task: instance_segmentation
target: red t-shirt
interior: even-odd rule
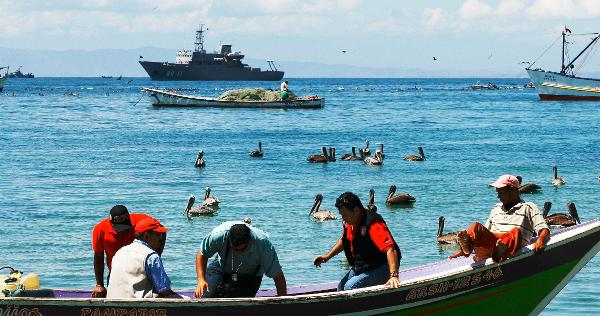
[[[393,247],[394,241],[390,231],[385,222],[381,221],[372,221],[369,232],[371,239],[375,245],[381,252],[386,253],[389,249]],[[352,226],[350,224],[344,223],[346,227],[347,233],[347,238],[350,243],[350,250],[354,255],[354,251],[352,243],[356,232],[352,230]]]
[[[96,254],[106,252],[106,263],[110,271],[112,259],[116,252],[122,247],[131,244],[135,238],[134,229],[130,229],[128,232],[118,235],[110,223],[110,218],[106,218],[95,225],[92,235],[92,248]],[[133,226],[142,219],[150,216],[140,213],[130,213],[130,220]]]

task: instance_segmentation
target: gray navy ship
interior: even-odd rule
[[[245,57],[239,52],[232,52],[232,45],[221,45],[220,51],[216,51],[212,53],[207,53],[204,49],[204,34],[205,30],[202,24],[196,32],[195,51],[188,50],[184,50],[177,52],[176,63],[143,61],[141,55],[139,62],[148,74],[152,80],[167,81],[280,81],[285,73],[277,70],[273,61],[268,59],[269,70],[262,70],[259,68],[253,68],[241,61]]]

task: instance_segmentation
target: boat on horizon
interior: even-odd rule
[[[142,92],[146,93],[151,104],[156,107],[185,107],[208,108],[241,108],[264,109],[319,109],[324,107],[325,101],[323,97],[312,96],[291,100],[281,101],[277,100],[273,101],[259,100],[224,100],[217,98],[202,97],[198,96],[182,94],[169,90],[142,87]]]
[[[6,69],[4,75],[1,72],[0,75],[0,92],[2,92],[4,88],[5,83],[8,77],[8,73],[9,67],[7,66],[5,67],[0,67],[0,72],[2,69]]]
[[[21,72],[21,70],[22,66],[18,66],[20,67],[14,72],[8,74],[8,77],[11,78],[33,78],[35,77],[33,73],[27,73],[25,74]]]
[[[182,50],[176,53],[176,63],[144,61],[141,55],[139,62],[152,80],[173,81],[277,81],[283,78],[284,72],[278,70],[272,60],[267,60],[270,70],[262,70],[259,68],[253,68],[248,65],[243,63],[242,60],[245,56],[239,51],[236,52],[232,51],[232,45],[221,45],[220,50],[208,54],[204,48],[204,32],[208,30],[203,28],[203,23],[196,32],[195,50]]]
[[[526,68],[529,75],[541,100],[577,100],[600,101],[600,79],[586,78],[576,76],[574,63],[583,56],[584,63],[587,58],[593,51],[593,46],[597,44],[600,37],[600,33],[574,34],[566,27],[562,34],[562,59],[561,70],[558,72],[547,71],[539,68],[532,69],[533,63]],[[593,35],[589,44],[570,61],[566,60],[568,45],[567,36],[580,36],[582,35]],[[584,56],[585,51],[589,53]]]
[[[463,314],[510,315],[538,314],[600,250],[600,218],[580,224],[552,231],[544,252],[536,253],[532,251],[533,244],[523,248],[514,256],[499,264],[495,263],[490,259],[474,262],[472,257],[451,259],[400,270],[400,288],[390,288],[382,285],[340,292],[336,291],[337,282],[289,287],[287,296],[276,296],[276,289],[261,289],[254,298],[229,298],[193,299],[194,291],[176,291],[191,298],[187,299],[113,299],[91,298],[90,290],[26,290],[13,297],[0,298],[0,310],[7,315],[198,315],[330,315],[334,314],[355,315],[423,315],[428,314],[459,315]]]

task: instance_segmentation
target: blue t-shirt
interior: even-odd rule
[[[165,291],[171,289],[171,282],[165,271],[162,261],[159,255],[155,252],[148,256],[145,263],[145,268],[146,274],[148,278],[153,285],[153,289],[155,293],[160,293]],[[147,243],[141,240],[137,239],[133,242],[138,242],[150,248],[151,248]]]
[[[203,255],[209,258],[218,253],[217,259],[222,267],[226,267],[223,272],[229,273],[265,275],[271,278],[283,271],[280,264],[274,247],[268,239],[268,234],[257,228],[239,221],[229,221],[223,223],[215,228],[203,239],[200,250]],[[236,224],[245,224],[250,228],[251,240],[248,248],[239,254],[230,247],[228,257],[224,258],[228,242],[227,238],[229,229]],[[260,264],[260,269],[256,270]]]

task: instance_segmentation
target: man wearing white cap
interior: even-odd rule
[[[478,222],[474,223],[466,230],[458,232],[458,241],[462,249],[449,257],[469,256],[475,250],[474,260],[481,260],[491,257],[496,262],[502,262],[508,257],[512,256],[523,247],[528,245],[535,232],[538,237],[533,247],[534,252],[543,251],[550,232],[546,223],[537,206],[531,202],[524,202],[520,199],[519,190],[519,181],[515,176],[506,174],[501,176],[494,182],[489,185],[495,188],[500,202],[493,207],[485,226]]]

